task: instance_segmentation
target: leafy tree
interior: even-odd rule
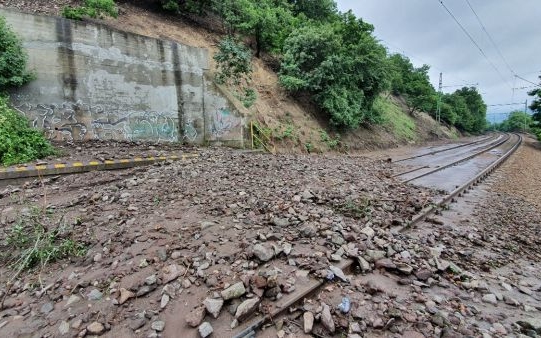
[[[534,100],[529,107],[534,113],[532,117],[539,124],[541,124],[541,82],[539,86],[539,87],[533,90],[528,93],[529,95],[534,97],[535,99]],[[541,76],[539,78],[541,81]]]
[[[503,122],[496,126],[498,130],[509,132],[520,132],[524,131],[529,132],[533,124],[532,116],[524,112],[520,111],[511,112],[507,119],[503,121]]]
[[[26,70],[27,55],[22,46],[21,42],[15,34],[6,23],[4,18],[0,16],[0,36],[2,37],[0,40],[0,94],[11,87],[20,86],[33,79],[34,75],[30,72]]]
[[[437,100],[437,94],[430,82],[428,72],[430,68],[427,64],[416,69],[408,58],[399,54],[394,54],[389,57],[392,71],[391,74],[391,90],[393,94],[403,96],[411,110],[412,114],[416,110],[432,113],[436,110]]]
[[[479,132],[483,131],[486,125],[486,115],[487,107],[481,95],[480,95],[475,87],[464,87],[454,92],[457,95],[463,97],[465,101],[468,108],[469,114],[466,118],[472,119],[470,120],[471,125],[470,129],[465,129],[466,131],[471,132]]]
[[[293,10],[296,15],[303,14],[309,19],[316,20],[322,22],[328,22],[333,21],[337,14],[337,10],[336,3],[332,0],[288,0],[293,6]]]
[[[356,128],[360,123],[369,122],[373,116],[372,104],[377,96],[388,86],[386,51],[372,36],[373,26],[355,17],[351,12],[340,14],[340,20],[320,25],[307,25],[294,30],[285,42],[282,66],[280,73],[280,81],[284,88],[292,93],[303,91],[309,92],[321,109],[329,115],[332,124],[338,127]]]

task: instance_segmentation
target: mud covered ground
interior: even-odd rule
[[[197,337],[214,330],[213,337],[232,337],[260,315],[273,312],[285,301],[319,280],[325,282],[317,292],[301,300],[257,333],[262,337],[342,336],[387,337],[535,336],[541,333],[540,217],[535,173],[541,169],[541,153],[531,139],[484,185],[470,193],[448,211],[402,234],[394,230],[437,197],[433,191],[403,184],[393,179],[389,162],[339,156],[268,155],[221,149],[188,149],[202,154],[199,159],[112,172],[97,172],[35,180],[0,191],[1,291],[3,305],[0,317],[1,335],[17,337],[66,336],[153,337]],[[130,150],[99,144],[65,148],[63,158],[83,156],[117,158]],[[186,149],[161,149],[141,144],[134,152],[186,151]],[[344,271],[337,268],[351,259],[354,267]],[[520,171],[524,162],[529,164],[529,170]],[[340,305],[346,297],[351,307]]]

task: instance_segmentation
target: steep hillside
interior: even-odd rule
[[[332,150],[351,151],[359,151],[377,148],[385,148],[407,143],[417,143],[429,140],[453,137],[457,131],[442,127],[426,114],[422,113],[408,114],[408,110],[400,99],[392,96],[381,96],[376,104],[383,117],[378,125],[364,126],[354,131],[343,132],[339,135],[330,129],[326,120],[318,118],[317,109],[307,97],[291,97],[279,86],[277,75],[263,59],[254,58],[252,80],[258,97],[254,105],[249,109],[250,119],[261,126],[261,132],[272,138],[279,152],[320,152]],[[152,37],[172,40],[189,45],[209,49],[212,54],[217,51],[217,45],[222,37],[220,26],[210,18],[205,18],[203,22],[183,17],[169,15],[157,10],[153,2],[143,1],[119,1],[120,13],[118,19],[108,18],[101,21],[114,28]],[[64,5],[75,5],[81,2],[76,0],[58,0],[45,2],[37,0],[20,1],[10,0],[0,0],[0,5],[30,12],[51,15],[59,15]]]

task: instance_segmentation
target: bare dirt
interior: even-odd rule
[[[418,112],[412,116],[416,124],[417,140],[403,140],[393,134],[392,130],[380,125],[365,126],[353,131],[342,131],[338,134],[331,130],[325,119],[308,97],[291,97],[280,87],[274,67],[279,62],[268,55],[260,59],[254,57],[253,64],[252,83],[256,90],[258,98],[253,106],[245,112],[248,118],[273,131],[275,144],[278,152],[285,153],[313,152],[317,153],[347,149],[352,153],[399,146],[405,144],[420,144],[424,142],[450,138],[454,135],[451,130],[438,124],[427,114]],[[118,18],[86,19],[90,21],[104,24],[117,29],[156,38],[174,41],[192,46],[209,49],[211,57],[216,51],[218,43],[223,36],[222,27],[210,16],[203,18],[169,15],[160,10],[156,1],[134,0],[136,1],[117,1],[120,11]],[[0,7],[12,8],[31,13],[49,15],[60,15],[64,6],[74,6],[82,4],[82,0],[54,0],[50,1],[32,0],[19,1],[9,0],[0,0]],[[339,135],[343,145],[337,149],[331,149],[321,136],[321,131],[327,131],[333,138]],[[215,64],[211,58],[211,73],[215,71]],[[289,132],[283,133],[288,127],[292,128]],[[396,99],[399,105],[403,105],[400,99]],[[239,108],[243,103],[237,102]]]

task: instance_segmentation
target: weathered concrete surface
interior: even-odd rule
[[[214,85],[208,73],[208,51],[175,43],[114,30],[106,26],[51,17],[27,14],[1,9],[0,13],[22,39],[29,56],[29,68],[34,69],[37,79],[26,86],[12,93],[12,101],[15,107],[27,116],[35,127],[45,130],[48,138],[62,140],[112,139],[132,140],[179,141],[198,144],[223,143],[235,146],[243,146],[244,119],[218,87]]]

